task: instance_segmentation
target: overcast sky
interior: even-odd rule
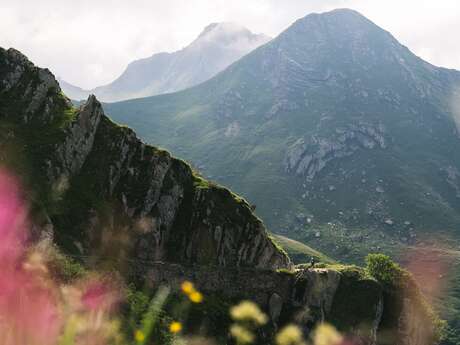
[[[460,0],[216,0],[0,0],[0,46],[19,49],[38,65],[50,68],[56,75],[78,86],[89,88],[110,82],[119,75],[130,61],[151,55],[156,52],[177,50],[191,42],[208,23],[223,21],[233,21],[243,25],[255,32],[275,36],[297,19],[311,13],[346,7],[356,9],[382,27],[389,31],[418,55],[432,63],[446,67],[460,69]]]

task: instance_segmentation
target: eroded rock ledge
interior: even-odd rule
[[[421,309],[419,303],[408,293],[393,294],[388,292],[377,282],[367,276],[363,270],[351,267],[327,268],[296,268],[289,272],[285,271],[256,270],[252,268],[231,268],[223,270],[216,267],[190,266],[157,262],[148,265],[147,271],[141,270],[143,279],[153,288],[165,283],[177,289],[184,280],[195,282],[198,288],[208,296],[216,295],[227,301],[235,301],[250,299],[258,303],[270,317],[271,322],[270,333],[287,323],[294,322],[301,325],[307,335],[316,323],[326,321],[332,323],[348,336],[355,338],[353,343],[364,344],[379,344],[424,345],[431,344],[432,328],[431,321]]]
[[[48,201],[44,209],[54,228],[56,240],[69,250],[78,254],[116,256],[123,258],[138,257],[148,260],[162,260],[175,262],[207,264],[222,266],[246,266],[270,269],[289,267],[290,261],[286,254],[278,249],[270,239],[262,222],[252,212],[248,203],[225,188],[202,179],[184,162],[173,157],[167,152],[142,143],[131,129],[116,125],[104,113],[100,103],[92,96],[78,109],[72,108],[67,98],[63,95],[55,78],[48,70],[37,68],[18,51],[0,49],[0,56],[0,110],[1,118],[14,122],[22,129],[30,125],[30,131],[53,128],[53,138],[44,145],[37,145],[38,139],[31,135],[26,144],[35,148],[29,153],[35,160],[40,150],[40,159],[29,174],[41,175],[39,188],[49,190]]]
[[[305,177],[307,182],[312,181],[318,173],[322,171],[327,165],[332,160],[350,156],[360,149],[365,149],[386,148],[385,131],[382,125],[375,126],[361,122],[356,125],[351,125],[345,128],[337,128],[334,134],[327,137],[319,135],[314,135],[307,139],[301,137],[289,147],[286,153],[284,164],[285,170],[294,174]]]

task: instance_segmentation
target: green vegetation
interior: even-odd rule
[[[383,284],[387,286],[400,286],[404,277],[406,273],[400,266],[390,259],[390,257],[383,254],[369,254],[366,258],[366,269],[369,274]]]
[[[72,282],[83,277],[87,272],[86,268],[82,264],[78,262],[74,259],[62,253],[56,249],[51,256],[51,259],[49,264],[51,272],[56,279],[65,283]]]
[[[61,128],[64,128],[70,123],[76,119],[78,112],[78,110],[74,107],[70,107],[72,108],[65,109],[63,113],[63,114],[62,118],[61,116],[57,125],[57,126]]]
[[[278,241],[276,237],[270,234],[268,234],[268,237],[275,247],[279,251],[283,253],[288,256],[288,254],[284,248]]]
[[[329,257],[305,244],[283,236],[274,234],[270,236],[270,237],[274,243],[284,250],[295,263],[299,264],[309,262],[311,258],[315,258],[316,262],[329,263],[333,263],[336,261]]]
[[[436,343],[442,341],[448,336],[447,325],[445,321],[441,320],[428,303],[419,288],[413,277],[408,271],[403,269],[386,255],[380,254],[369,254],[366,258],[367,264],[366,269],[368,273],[383,285],[385,298],[392,301],[390,305],[393,309],[389,318],[384,309],[383,321],[383,327],[395,322],[392,318],[398,310],[402,310],[404,302],[404,298],[409,297],[414,301],[414,306],[412,312],[416,314],[418,318],[417,322],[425,324],[428,329],[432,326],[433,342]]]

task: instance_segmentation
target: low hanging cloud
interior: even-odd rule
[[[14,47],[22,51],[38,65],[50,68],[57,76],[84,88],[90,88],[110,82],[118,76],[130,61],[152,55],[157,52],[178,50],[189,43],[211,22],[234,21],[257,33],[263,33],[274,37],[297,19],[311,13],[346,7],[355,9],[395,35],[400,41],[426,60],[437,65],[460,69],[460,45],[455,33],[460,32],[460,2],[456,0],[389,0],[385,1],[363,0],[291,0],[287,1],[271,0],[192,0],[131,0],[78,0],[43,0],[39,1],[18,0],[14,1],[0,1],[0,47]]]

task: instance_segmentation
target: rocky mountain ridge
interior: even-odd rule
[[[39,123],[51,126],[63,112],[72,112],[72,117],[60,129],[64,135],[44,149],[49,149],[46,159],[39,163],[43,181],[58,195],[51,201],[65,209],[49,214],[49,218],[59,224],[65,221],[74,228],[80,228],[87,235],[69,236],[71,230],[57,227],[54,235],[59,242],[66,242],[86,255],[90,249],[91,236],[105,226],[101,222],[102,212],[96,209],[102,205],[91,204],[98,198],[98,202],[111,202],[118,211],[117,217],[136,219],[139,224],[124,224],[124,231],[130,231],[136,252],[155,261],[165,259],[165,255],[179,262],[193,262],[207,264],[241,266],[247,265],[264,268],[290,267],[289,260],[268,238],[262,222],[252,214],[248,204],[223,187],[213,185],[197,176],[186,163],[171,157],[168,153],[142,143],[129,128],[117,126],[105,116],[100,103],[92,96],[78,109],[72,109],[69,101],[60,94],[59,86],[49,71],[36,68],[17,50],[1,51],[2,74],[1,79],[4,86],[2,92],[1,117],[14,122],[19,121],[20,126]],[[80,206],[86,214],[87,220],[75,219],[76,215],[66,213],[65,206],[74,202],[84,202]],[[90,194],[85,201],[73,194],[73,183],[77,184],[86,177],[88,185],[83,187]],[[6,105],[12,95],[21,95],[13,101],[25,111],[13,112]],[[120,231],[115,223],[108,226],[107,231]],[[175,246],[174,254],[167,252],[166,246]],[[62,103],[56,105],[56,98]],[[208,246],[200,246],[201,241]]]

